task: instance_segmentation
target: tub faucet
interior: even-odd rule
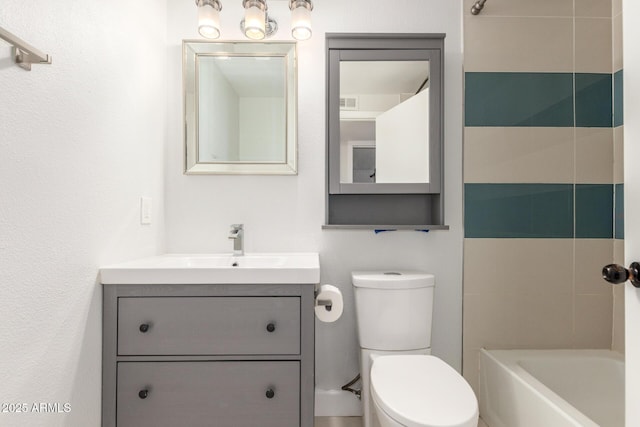
[[[231,227],[230,233],[228,238],[234,241],[233,248],[233,256],[240,256],[244,255],[243,234],[243,224],[232,224]]]

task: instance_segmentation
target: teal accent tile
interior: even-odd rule
[[[554,127],[574,127],[573,94],[573,75],[569,73],[533,73],[493,72],[467,72],[465,76],[465,126],[531,126]]]
[[[623,92],[623,70],[620,70],[614,74],[614,126],[616,127],[624,125]]]
[[[613,238],[614,199],[613,194],[614,188],[613,184],[577,184],[575,198],[575,234],[576,238]]]
[[[612,74],[576,73],[575,78],[576,127],[611,127],[613,122],[612,87]]]
[[[614,237],[617,239],[624,239],[624,184],[615,184],[615,191],[615,230]]]
[[[465,184],[465,237],[470,238],[569,238],[573,237],[573,184]]]

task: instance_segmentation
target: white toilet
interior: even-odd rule
[[[360,352],[362,387],[362,398],[364,409],[364,427],[478,427],[478,403],[472,389],[459,373],[440,359],[430,355],[434,284],[434,275],[417,272],[352,272],[352,281],[354,288]]]

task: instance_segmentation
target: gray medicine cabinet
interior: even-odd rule
[[[444,223],[443,103],[444,99],[444,34],[361,34],[327,33],[326,38],[327,68],[327,170],[326,223],[322,228],[373,229],[449,229]]]

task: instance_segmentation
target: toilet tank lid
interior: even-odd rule
[[[355,287],[383,289],[409,289],[431,287],[435,286],[435,278],[433,274],[417,271],[390,270],[386,271],[360,271],[352,272],[352,282]]]

